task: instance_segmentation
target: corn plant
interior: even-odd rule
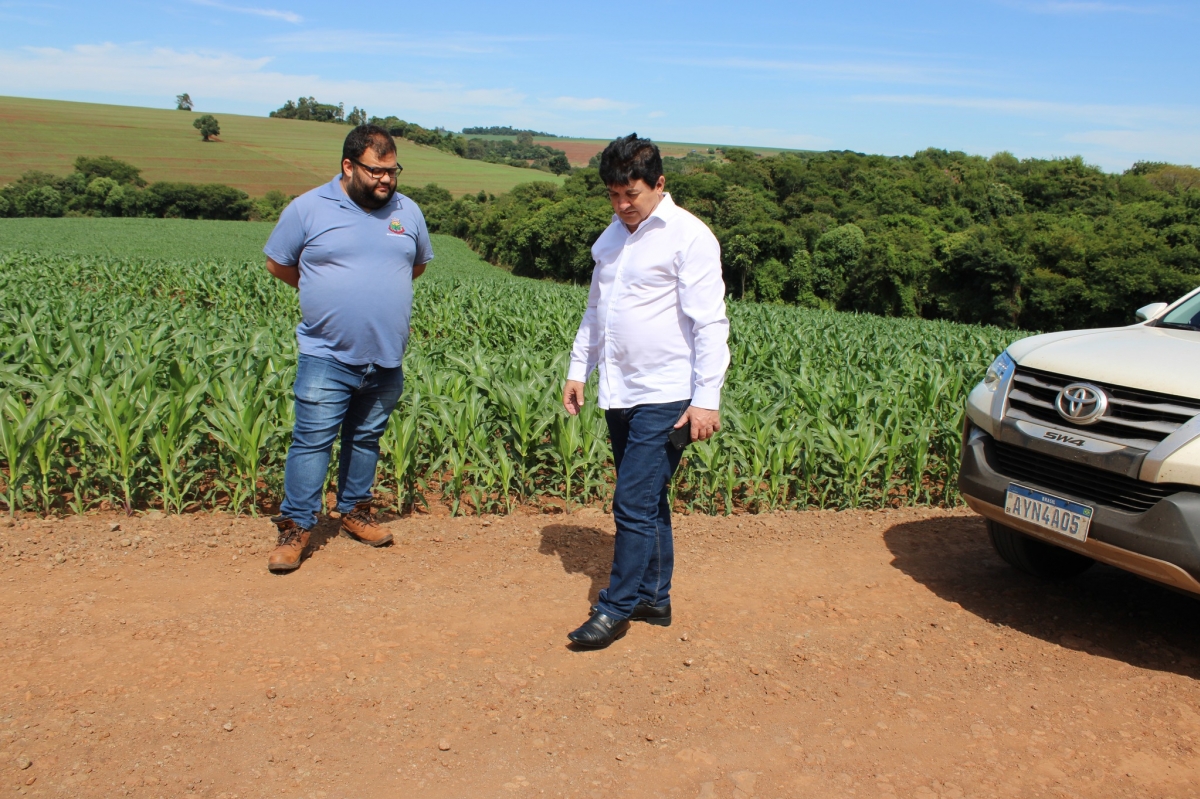
[[[155,368],[155,364],[148,364],[135,372],[127,370],[113,376],[106,383],[95,377],[82,398],[85,422],[91,433],[91,444],[102,453],[104,468],[115,477],[126,512],[132,513],[135,490],[142,487],[134,482],[147,458],[143,445],[152,429],[160,406],[165,399],[164,395],[147,391],[147,384]]]
[[[0,450],[8,510],[27,507],[31,485],[43,513],[64,507],[79,513],[111,501],[132,511],[154,505],[173,512],[206,504],[241,512],[279,501],[293,412],[296,295],[253,263],[228,258],[175,260],[111,255],[80,257],[52,251],[0,253]],[[954,502],[964,395],[1007,342],[1008,333],[990,328],[730,302],[732,362],[722,397],[723,428],[713,439],[688,446],[670,492],[678,507],[705,513]],[[568,351],[586,302],[586,289],[507,277],[491,279],[488,266],[454,275],[434,271],[417,283],[404,394],[381,443],[379,482],[401,509],[421,506],[439,494],[455,513],[509,512],[518,503],[565,505],[609,501],[613,485],[611,451],[593,383],[581,416],[568,419],[558,404]]]
[[[21,396],[6,392],[0,394],[0,450],[7,464],[6,487],[7,502],[10,516],[14,515],[27,475],[29,463],[35,446],[44,435],[49,420],[31,411]]]

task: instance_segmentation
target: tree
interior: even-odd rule
[[[185,92],[176,97],[177,106],[176,110],[193,111],[193,102],[189,94]]]
[[[861,228],[851,222],[829,230],[817,240],[813,254],[812,291],[818,297],[828,301],[836,306],[841,298],[846,286],[846,276],[859,264],[865,244],[865,235]]]
[[[63,215],[64,205],[61,194],[51,186],[43,186],[28,192],[23,198],[18,208],[22,216],[33,217],[59,217]]]
[[[555,174],[563,174],[569,172],[571,168],[569,161],[564,153],[559,153],[550,158],[548,164],[549,170]]]
[[[193,125],[201,134],[204,141],[209,141],[212,137],[220,135],[220,131],[219,124],[216,118],[210,114],[206,114],[194,120]]]
[[[340,103],[336,105],[317,102],[313,96],[299,98],[296,102],[289,100],[280,108],[269,113],[270,117],[334,123],[340,123],[344,121],[344,105]]]
[[[358,126],[366,123],[367,119],[367,115],[365,110],[354,105],[351,112],[346,117],[346,123],[353,126]]]

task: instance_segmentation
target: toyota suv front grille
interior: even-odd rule
[[[1197,491],[1192,486],[1150,483],[1083,464],[1075,463],[998,441],[993,441],[997,472],[1019,483],[1053,492],[1059,492],[1081,500],[1133,513],[1145,512],[1160,500],[1182,491]]]
[[[1056,403],[1060,390],[1077,380],[1073,378],[1018,366],[1014,374],[1008,397],[1007,416],[1079,431],[1093,437],[1148,451],[1200,412],[1200,401],[1099,383],[1091,383],[1104,391],[1108,400],[1108,409],[1103,417],[1093,424],[1081,425],[1068,421],[1057,412]]]

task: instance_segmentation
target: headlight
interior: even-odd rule
[[[1012,372],[1016,365],[1012,358],[1005,351],[997,357],[989,367],[984,378],[984,385],[990,388],[994,388]]]

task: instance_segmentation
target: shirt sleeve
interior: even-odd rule
[[[598,286],[598,276],[599,266],[594,269],[588,296],[587,306],[572,347],[567,379],[585,383],[592,372],[596,367],[598,362],[598,333],[597,324],[599,291]]]
[[[730,356],[727,342],[729,327],[724,299],[725,289],[722,274],[719,243],[710,231],[706,229],[692,240],[684,252],[678,270],[678,290],[681,310],[692,323],[694,353],[692,406],[717,411],[720,406],[720,395],[730,361]]]
[[[425,218],[419,208],[415,208],[415,216],[418,224],[417,235],[417,248],[414,260],[414,265],[418,265],[428,263],[435,258]]]
[[[283,211],[263,250],[267,257],[279,264],[286,266],[294,266],[298,264],[300,256],[306,242],[306,232],[304,222],[298,207],[298,202],[293,200]]]

